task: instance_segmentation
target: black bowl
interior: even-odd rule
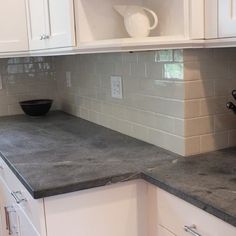
[[[46,99],[42,99],[38,100],[34,100],[24,101],[19,102],[20,105],[22,109],[25,113],[26,114],[30,116],[41,116],[46,115],[49,111],[52,105],[53,101],[54,100]]]

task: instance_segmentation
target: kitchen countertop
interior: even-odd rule
[[[92,123],[66,114],[62,112],[52,112],[47,116],[40,118],[33,118],[22,115],[0,118],[0,154],[8,165],[35,199],[96,187],[141,178],[181,198],[231,224],[236,226],[236,148],[228,149],[190,157],[182,157],[162,149]]]

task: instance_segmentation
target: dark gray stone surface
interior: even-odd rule
[[[200,208],[235,226],[236,226],[236,148],[230,148],[232,149],[227,149],[191,157],[182,157],[172,161],[163,161],[158,165],[143,171],[142,177],[150,183],[152,183],[167,191]]]
[[[1,156],[31,194],[36,199],[105,185],[140,178],[148,181],[235,226],[236,226],[236,149],[231,149],[185,158],[159,148],[86,121],[60,112],[52,112],[48,116],[40,118],[31,118],[24,115],[0,118],[0,146]]]

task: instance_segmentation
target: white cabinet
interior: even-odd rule
[[[27,8],[28,26],[29,40],[30,50],[37,50],[50,49],[70,47],[75,46],[75,37],[74,14],[74,7],[73,0],[27,0]]]
[[[111,51],[156,49],[163,47],[178,47],[188,47],[198,43],[196,39],[204,39],[204,0],[149,0],[134,0],[130,1],[120,0],[75,0],[75,6],[77,30],[77,42],[80,52],[99,51]],[[114,10],[113,6],[120,4],[137,5],[146,7],[152,10],[157,14],[159,21],[158,26],[151,33],[149,37],[137,38],[130,38],[124,26],[124,19]]]
[[[10,211],[13,206],[16,212],[19,220],[20,218],[20,229],[23,233],[19,236],[34,236],[35,234],[31,234],[26,232],[32,232],[36,231],[36,234],[42,236],[46,236],[46,232],[45,217],[44,210],[43,199],[39,199],[37,200],[32,198],[32,197],[12,172],[2,159],[0,157],[0,204],[1,220],[0,224],[2,229],[6,231],[5,229],[6,223],[6,218],[4,208],[10,206]],[[17,203],[16,198],[21,199],[25,199]],[[15,212],[10,215],[15,215]],[[15,200],[13,196],[15,196]]]
[[[218,5],[219,23],[219,36],[220,38],[225,37],[236,37],[236,0],[218,0]]]
[[[49,197],[37,200],[32,198],[16,177],[4,162],[0,159],[0,236],[8,236],[10,231],[12,236],[79,236],[140,236],[190,236],[191,233],[185,231],[185,226],[191,230],[193,224],[197,227],[192,229],[202,236],[220,236],[224,235],[231,236],[236,236],[236,228],[198,208],[161,189],[142,180],[137,180],[121,183]],[[16,195],[16,190],[20,190],[21,194]],[[15,201],[18,199],[25,199],[25,201]]]
[[[18,236],[41,236],[37,231],[32,223],[31,223],[30,219],[28,219],[24,212],[25,211],[23,211],[18,207],[17,209],[17,213],[19,221],[19,232]]]
[[[0,204],[1,218],[1,226],[3,231],[1,235],[4,236],[12,235],[13,236],[39,236],[38,232],[35,229],[24,213],[20,208],[15,202],[15,200],[11,195],[10,190],[1,177],[0,180],[0,192],[1,200]]]
[[[6,236],[11,234],[13,235],[17,235],[17,233],[19,230],[19,223],[18,218],[14,204],[14,203],[9,193],[8,189],[2,181],[0,178],[0,209],[2,234],[0,235]]]
[[[216,39],[225,38],[236,37],[236,0],[205,0],[205,35],[206,39]]]
[[[11,52],[15,52],[24,51],[28,50],[28,41],[27,28],[26,15],[25,0],[0,0],[0,53]]]
[[[158,236],[162,236],[171,235],[170,231],[177,236],[188,236],[193,235],[189,232],[185,232],[185,227],[187,227],[200,235],[205,236],[220,236],[224,235],[231,236],[236,236],[236,228],[230,225],[200,209],[180,199],[175,196],[168,193],[158,188],[156,189],[157,203],[157,209],[156,207],[157,215],[157,224],[166,229],[164,233],[159,234]]]
[[[63,236],[67,235],[74,236],[96,236],[142,236],[147,235],[146,194],[147,192],[147,183],[140,181],[131,181],[124,183],[116,184],[109,186],[97,188],[46,198],[45,199],[45,214],[47,221],[47,230],[48,236]]]

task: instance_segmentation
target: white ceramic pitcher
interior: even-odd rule
[[[145,37],[149,36],[151,30],[155,29],[157,27],[158,23],[158,18],[155,12],[147,8],[141,6],[131,5],[116,5],[112,7],[124,17],[124,24],[126,29],[128,33],[131,37]],[[153,17],[154,18],[154,22],[152,26],[151,27],[150,21],[146,12],[150,13]]]

